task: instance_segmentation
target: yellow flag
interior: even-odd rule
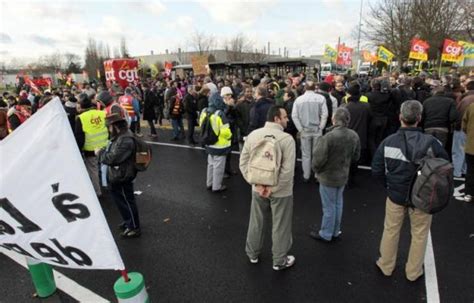
[[[394,56],[394,54],[383,46],[379,46],[378,53],[377,52],[378,57],[378,61],[381,61],[387,64],[390,64]]]

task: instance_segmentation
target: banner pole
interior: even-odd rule
[[[442,64],[442,60],[440,57],[440,60],[439,67],[438,76],[441,76],[441,70]]]
[[[121,271],[121,274],[125,282],[128,283],[130,280],[128,276],[128,273],[126,269],[125,269]]]

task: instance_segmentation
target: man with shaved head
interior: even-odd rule
[[[291,115],[294,124],[300,134],[301,143],[302,161],[303,177],[305,183],[309,182],[311,175],[311,160],[317,141],[322,135],[323,130],[326,125],[328,117],[328,110],[325,97],[315,92],[316,87],[316,83],[312,81],[307,81],[305,87],[305,93],[297,98],[295,101]]]

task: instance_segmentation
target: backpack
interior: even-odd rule
[[[214,145],[218,140],[218,134],[216,134],[212,127],[211,119],[211,115],[213,115],[206,109],[202,110],[206,113],[206,115],[201,124],[200,129],[201,127],[200,138],[200,142],[203,147],[211,145]],[[213,114],[218,115],[220,111],[217,111]]]
[[[134,164],[136,171],[146,171],[150,164],[152,160],[152,151],[148,143],[147,144],[144,140],[134,135],[128,137],[132,137],[135,142],[135,162]]]
[[[449,161],[442,158],[433,157],[429,151],[428,155],[419,161],[415,160],[414,163],[417,167],[409,191],[409,205],[417,208],[426,213],[431,214],[437,213],[446,207],[451,199],[454,191],[453,170],[453,166]]]
[[[248,183],[270,186],[274,186],[278,184],[279,169],[280,167],[277,157],[277,153],[278,153],[275,136],[271,135],[266,135],[251,148],[249,157],[247,177]]]

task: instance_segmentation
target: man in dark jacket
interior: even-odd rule
[[[348,103],[343,106],[348,109],[351,118],[348,127],[356,132],[359,137],[361,149],[359,162],[352,163],[348,185],[349,187],[354,186],[355,178],[358,169],[357,164],[366,164],[368,160],[368,128],[371,118],[370,104],[364,102],[360,102],[360,86],[356,83],[352,83],[346,92],[349,94]]]
[[[254,130],[263,127],[265,124],[268,111],[269,108],[274,105],[273,100],[267,98],[268,92],[266,85],[258,85],[255,92],[255,97],[256,101],[253,105],[250,111],[250,115],[249,128],[248,132],[250,133]]]
[[[344,83],[341,81],[336,81],[334,85],[334,90],[330,94],[336,98],[338,103],[338,108],[343,102],[343,98],[346,96]]]
[[[158,97],[154,91],[150,90],[149,86],[146,84],[144,84],[144,99],[143,116],[143,120],[147,121],[150,128],[150,133],[151,131],[150,137],[155,138],[153,137],[157,137],[157,132],[155,128],[154,121],[157,117],[156,116],[155,107],[157,106],[158,102]]]
[[[421,120],[423,107],[419,101],[411,100],[403,103],[401,107],[400,120],[402,126],[398,132],[386,138],[378,148],[372,163],[372,174],[377,177],[383,178],[387,189],[387,194],[384,229],[380,247],[380,257],[376,263],[378,267],[384,275],[390,276],[395,269],[400,232],[407,209],[410,218],[411,226],[411,244],[405,269],[407,280],[414,281],[423,275],[423,265],[428,236],[431,224],[432,216],[418,209],[409,207],[406,200],[409,195],[410,185],[417,168],[413,161],[423,158],[430,150],[434,156],[448,159],[448,155],[439,142],[433,136],[424,134],[416,127]]]
[[[444,96],[444,88],[440,86],[434,89],[434,95],[424,101],[423,105],[424,109],[423,111],[422,122],[425,133],[430,134],[440,140],[444,147],[447,148],[448,137],[452,124],[455,123],[458,118],[458,113],[456,109],[455,101],[452,99]]]
[[[288,114],[289,120],[286,127],[285,132],[289,133],[293,138],[296,143],[296,139],[298,131],[294,123],[293,122],[291,115],[296,97],[294,92],[289,89],[287,90],[286,90],[283,96],[284,105],[283,105],[285,109]]]
[[[107,177],[111,193],[116,204],[123,219],[123,223],[120,226],[123,231],[120,235],[125,238],[140,237],[140,223],[138,210],[135,199],[133,184],[137,172],[135,168],[135,145],[134,136],[128,128],[127,121],[118,114],[112,114],[106,118],[106,122],[110,136],[111,144],[107,149],[96,149],[94,153],[98,156],[100,163],[108,165]]]
[[[323,214],[320,231],[312,230],[309,235],[316,240],[328,242],[339,237],[342,233],[340,228],[341,224],[343,208],[343,195],[344,187],[347,182],[351,163],[356,163],[360,155],[360,144],[358,135],[354,131],[347,128],[350,120],[350,112],[345,108],[338,108],[331,119],[334,126],[328,129],[328,133],[318,140],[315,150],[313,152],[313,170],[316,171],[317,178],[320,184],[319,187],[323,211]]]
[[[197,94],[195,90],[194,86],[189,86],[187,93],[183,100],[184,106],[185,115],[187,120],[187,129],[188,127],[187,136],[187,140],[190,145],[195,145],[198,143],[194,139],[194,134],[195,126],[197,126],[198,111],[197,104]]]
[[[239,132],[239,136],[238,141],[239,139],[240,150],[243,146],[244,138],[248,135],[250,112],[250,110],[254,102],[253,97],[253,92],[251,86],[246,86],[244,90],[244,94],[237,102],[236,108],[237,118],[236,122]]]
[[[368,136],[368,146],[370,151],[370,155],[373,157],[376,149],[383,139],[385,134],[388,121],[388,116],[390,108],[392,101],[392,94],[389,92],[381,92],[381,79],[377,78],[373,79],[371,83],[372,91],[367,95],[370,108],[372,114],[372,118],[369,125]]]

